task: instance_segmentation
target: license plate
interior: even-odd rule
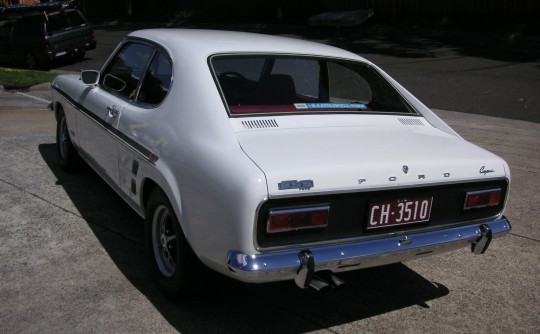
[[[63,56],[67,54],[67,52],[65,51],[62,51],[58,52],[54,55],[57,57]]]
[[[414,198],[398,199],[371,201],[369,207],[369,215],[367,225],[367,230],[404,225],[415,224],[429,221],[432,205],[433,197],[416,197]]]

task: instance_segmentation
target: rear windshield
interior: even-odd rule
[[[47,30],[51,35],[68,30],[72,29],[72,28],[86,25],[86,21],[82,16],[77,10],[70,10],[64,11],[56,12],[47,16],[46,21]]]
[[[215,56],[211,58],[211,64],[225,101],[231,115],[274,113],[326,113],[330,112],[349,113],[379,112],[384,113],[414,113],[413,109],[409,106],[392,85],[370,66],[364,63],[322,58],[274,55],[264,56]]]

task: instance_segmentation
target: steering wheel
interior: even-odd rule
[[[228,72],[223,72],[218,75],[220,77],[225,77],[233,79],[240,79],[244,81],[248,81],[248,80],[245,76],[240,73],[233,71],[226,71]]]

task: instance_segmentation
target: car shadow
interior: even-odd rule
[[[59,168],[55,144],[39,144],[40,154],[88,225],[111,259],[122,273],[154,306],[170,324],[182,333],[220,333],[224,332],[293,333],[312,331],[352,322],[412,306],[429,308],[428,301],[443,297],[449,293],[449,289],[440,283],[429,281],[403,264],[399,264],[339,274],[348,283],[342,288],[322,293],[309,289],[300,290],[291,282],[282,282],[257,285],[242,283],[208,271],[201,272],[202,288],[195,296],[184,300],[171,300],[162,295],[153,282],[146,260],[143,242],[143,220],[87,165],[83,164],[79,170],[68,174]]]

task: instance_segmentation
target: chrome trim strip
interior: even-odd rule
[[[229,251],[227,258],[227,266],[240,281],[258,283],[294,279],[300,266],[298,254],[302,251],[309,250],[315,259],[315,271],[328,270],[339,272],[390,264],[453,250],[465,247],[477,241],[482,235],[481,225],[485,225],[491,229],[494,238],[503,236],[511,230],[511,226],[508,220],[504,217],[503,218],[483,223],[422,233],[410,234],[365,241],[361,241],[302,249],[297,248],[292,250],[255,254],[246,254],[233,250]]]

